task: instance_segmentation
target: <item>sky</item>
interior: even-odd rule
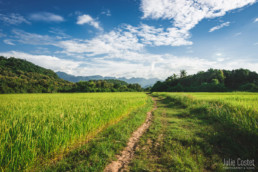
[[[185,69],[189,75],[212,68],[229,70],[243,68],[258,72],[258,5],[257,0],[131,0],[0,0],[0,55],[7,57],[13,57],[25,59],[46,68],[78,76],[102,75],[102,76],[155,78],[164,79],[174,73],[179,74],[180,70]]]

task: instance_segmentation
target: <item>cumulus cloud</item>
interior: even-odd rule
[[[254,23],[258,22],[258,18],[257,17],[254,21]]]
[[[30,15],[30,19],[36,21],[52,22],[63,22],[64,20],[64,18],[62,16],[48,12],[38,12],[40,13],[35,13]]]
[[[59,42],[58,46],[66,50],[62,52],[73,53],[87,53],[88,56],[95,56],[95,55],[115,53],[117,54],[125,51],[129,51],[133,52],[138,51],[144,51],[146,46],[150,45],[151,46],[158,46],[167,45],[171,46],[190,45],[192,44],[192,42],[185,40],[190,37],[189,33],[179,30],[175,28],[169,28],[165,30],[162,28],[157,28],[143,24],[137,27],[134,27],[130,25],[125,25],[122,27],[114,30],[107,33],[102,34],[90,40],[80,40],[76,39],[70,40],[66,40]]]
[[[96,28],[97,29],[102,30],[102,28],[100,26],[99,22],[92,18],[90,15],[85,14],[83,15],[78,16],[77,20],[77,24],[81,25],[86,24],[88,24]]]
[[[0,21],[1,21],[6,24],[15,25],[21,24],[23,23],[30,24],[30,22],[24,18],[24,17],[19,14],[15,13],[10,13],[12,14],[0,14]]]
[[[226,12],[243,7],[247,5],[252,4],[256,2],[256,0],[244,0],[246,1],[240,0],[215,0],[217,1],[209,0],[142,0],[141,8],[143,13],[143,18],[160,19],[166,19],[170,20],[173,19],[174,26],[184,29],[189,30],[199,23],[202,19],[207,18],[212,18],[222,16],[226,14]]]
[[[215,0],[217,1],[209,0],[141,0],[141,9],[143,13],[143,19],[156,19],[154,20],[160,19],[167,20],[173,23],[166,31],[162,32],[162,34],[165,34],[168,39],[177,40],[181,43],[168,44],[172,46],[177,45],[188,45],[192,43],[186,39],[190,39],[190,35],[189,31],[193,28],[202,20],[206,18],[213,18],[222,16],[226,14],[226,12],[246,6],[252,4],[256,2],[256,0]],[[155,40],[159,42],[165,39],[162,35],[161,37],[156,37]],[[167,45],[167,44],[163,44],[157,43],[157,45]]]
[[[214,32],[212,31],[218,30],[224,27],[226,27],[230,25],[230,22],[226,22],[224,23],[223,23],[217,26],[213,27],[208,31],[210,32]]]

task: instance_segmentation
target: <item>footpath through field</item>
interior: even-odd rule
[[[129,164],[134,155],[135,149],[138,142],[140,138],[149,127],[151,124],[153,110],[154,112],[157,108],[156,103],[156,101],[153,97],[152,99],[154,102],[154,107],[151,111],[147,112],[147,117],[144,123],[135,131],[134,131],[127,144],[127,145],[121,153],[121,154],[117,156],[117,160],[116,161],[112,161],[109,165],[108,164],[104,170],[104,172],[114,172],[123,171],[127,170]]]
[[[151,113],[147,113],[153,109],[153,102],[151,97],[145,95],[145,104],[132,111],[127,115],[123,117],[120,121],[114,124],[109,126],[103,130],[97,135],[88,142],[77,149],[72,150],[61,159],[53,164],[46,165],[44,168],[38,168],[42,171],[103,171],[108,164],[116,159],[116,155],[120,154],[126,146],[130,138],[135,131],[146,122],[146,114],[148,114],[147,125],[145,124],[142,130],[146,130],[145,128],[149,125]]]
[[[231,126],[226,125],[222,121],[207,115],[207,111],[199,106],[193,106],[189,107],[185,102],[181,102],[168,96],[157,93],[157,108],[153,115],[152,123],[148,130],[140,139],[131,162],[126,170],[131,171],[225,171],[229,169],[255,170],[255,163],[257,160],[257,134],[247,133]],[[235,164],[228,164],[229,158],[235,160]]]
[[[87,144],[72,152],[61,161],[53,166],[41,171],[103,171],[107,172],[124,171],[224,171],[238,167],[227,164],[229,158],[236,161],[240,159],[244,163],[248,160],[248,164],[243,164],[246,166],[237,166],[242,169],[255,170],[255,162],[258,162],[257,155],[258,135],[256,130],[245,130],[234,123],[230,124],[224,118],[230,119],[230,116],[234,114],[231,106],[220,105],[215,102],[211,103],[207,102],[195,102],[189,97],[191,101],[188,101],[188,96],[181,100],[180,97],[165,93],[153,93],[152,102],[150,97],[144,107],[138,109],[120,122],[109,127]],[[222,117],[215,115],[214,111],[208,111],[213,106],[221,110],[226,110],[227,114]],[[243,115],[249,115],[255,122],[255,111],[243,111]],[[155,106],[153,107],[153,100]]]

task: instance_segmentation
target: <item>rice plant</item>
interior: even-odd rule
[[[22,94],[0,95],[0,169],[6,171],[11,171],[24,170],[30,168],[34,164],[45,159],[54,158],[62,152],[68,151],[74,147],[83,144],[91,137],[95,135],[104,128],[118,121],[133,110],[138,108],[144,105],[147,99],[146,94],[142,93],[81,93],[79,94]]]
[[[257,110],[258,104],[258,93],[236,92],[231,93],[153,93],[159,95],[167,96],[180,102],[190,109],[194,110],[198,110],[202,113],[205,113],[205,116],[215,118],[228,126],[230,126],[233,128],[237,128],[239,131],[251,134],[258,135],[258,114]]]

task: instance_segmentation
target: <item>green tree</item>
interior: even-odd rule
[[[186,70],[180,70],[180,78],[183,78],[187,76],[187,74]]]

